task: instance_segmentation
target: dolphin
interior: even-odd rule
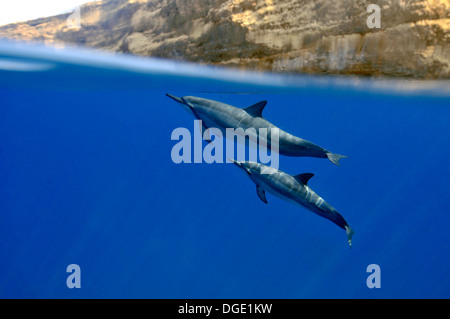
[[[234,164],[245,171],[251,179],[256,185],[257,195],[264,203],[268,203],[266,199],[265,192],[269,192],[282,199],[299,204],[313,212],[331,221],[346,231],[348,243],[351,248],[353,231],[342,216],[330,205],[322,198],[313,191],[307,184],[310,178],[315,175],[311,173],[305,173],[293,176],[279,170],[259,163],[246,161],[241,162],[229,159]]]
[[[235,129],[240,128],[244,130],[251,128],[255,128],[257,136],[253,136],[253,140],[259,137],[259,129],[263,128],[267,129],[268,135],[266,142],[268,148],[270,145],[270,135],[271,129],[278,129],[279,135],[279,154],[297,157],[306,157],[327,158],[334,164],[339,165],[339,160],[345,156],[333,153],[313,143],[290,134],[280,129],[268,121],[263,117],[262,112],[268,101],[262,101],[243,109],[217,101],[192,96],[178,97],[168,94],[165,95],[183,105],[186,110],[196,118],[202,121],[202,135],[207,128],[218,128],[224,135],[227,127]]]

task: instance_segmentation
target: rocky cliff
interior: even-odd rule
[[[213,0],[103,0],[81,6],[79,27],[67,23],[69,13],[0,27],[0,36],[12,39],[31,40],[57,45],[76,44],[113,51],[251,69],[318,74],[354,74],[372,76],[387,76],[435,79],[450,78],[450,0]],[[366,10],[370,3],[378,4],[381,10],[381,28],[369,28],[366,21],[370,14]]]

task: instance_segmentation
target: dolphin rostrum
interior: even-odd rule
[[[278,129],[279,135],[279,153],[286,156],[327,158],[334,164],[339,165],[339,160],[345,156],[333,153],[313,143],[290,134],[280,129],[268,121],[263,117],[262,112],[268,101],[262,101],[243,109],[216,101],[192,96],[176,97],[170,94],[165,95],[169,97],[183,105],[193,116],[202,121],[202,126],[203,132],[208,128],[218,128],[224,135],[226,128],[231,128],[235,129],[240,128],[246,130],[253,127],[259,134],[259,129],[267,129],[266,132],[271,132],[271,129]],[[270,133],[266,141],[268,146],[270,146]]]
[[[315,193],[307,184],[309,179],[315,175],[311,173],[305,173],[293,176],[271,167],[259,163],[246,161],[242,162],[229,159],[236,165],[245,171],[256,185],[257,194],[262,201],[267,204],[265,193],[267,191],[280,198],[289,201],[299,204],[319,215],[333,222],[346,231],[348,242],[351,248],[353,231],[342,216],[330,205],[322,198]]]

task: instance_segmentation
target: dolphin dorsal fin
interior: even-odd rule
[[[293,176],[297,181],[305,185],[306,185],[310,178],[311,178],[315,175],[312,173],[304,173],[300,174]]]
[[[267,103],[267,101],[261,101],[248,107],[243,109],[247,112],[247,113],[254,117],[262,117],[262,112]]]

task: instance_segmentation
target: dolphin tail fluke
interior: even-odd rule
[[[338,154],[334,154],[334,153],[329,152],[326,154],[329,160],[333,163],[338,166],[340,166],[339,162],[341,158],[346,158],[347,156],[342,155]]]
[[[351,226],[346,225],[345,228],[347,235],[347,237],[350,248],[352,247],[352,237],[354,233],[354,231],[349,227]]]

